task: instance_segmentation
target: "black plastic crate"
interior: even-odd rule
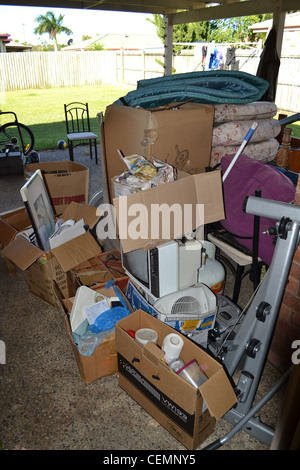
[[[24,163],[23,154],[20,152],[7,152],[9,153],[0,152],[0,175],[4,176],[7,175],[11,175],[24,174]]]

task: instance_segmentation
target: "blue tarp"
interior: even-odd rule
[[[228,103],[246,103],[259,101],[269,87],[269,83],[265,80],[256,76],[240,71],[235,71],[217,70],[219,71],[196,72],[184,73],[138,81],[137,88],[115,102],[116,104],[125,105],[132,107],[141,107],[146,109],[167,104],[173,102],[182,102],[190,100],[196,102],[209,104]]]

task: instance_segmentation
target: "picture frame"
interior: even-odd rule
[[[52,207],[50,199],[42,174],[41,170],[37,170],[20,190],[21,195],[31,221],[36,238],[37,245],[43,250],[46,251],[50,249],[50,243],[49,239],[55,230],[55,225],[56,221],[54,211]]]

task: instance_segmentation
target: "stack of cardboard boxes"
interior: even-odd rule
[[[119,371],[119,384],[139,403],[189,449],[196,448],[213,431],[215,421],[225,414],[236,402],[234,391],[222,367],[201,348],[179,332],[184,341],[183,356],[184,361],[196,359],[206,367],[207,381],[199,388],[195,388],[173,372],[162,360],[161,344],[164,336],[175,330],[155,316],[155,312],[138,309],[125,298],[128,278],[122,267],[119,246],[120,239],[124,253],[140,248],[146,250],[166,242],[165,234],[159,229],[154,232],[148,219],[143,221],[148,228],[146,236],[134,240],[128,237],[128,228],[132,220],[130,213],[135,204],[142,204],[150,210],[151,204],[179,204],[183,209],[186,204],[193,206],[204,204],[203,225],[224,218],[221,178],[220,172],[204,172],[209,164],[213,123],[213,107],[194,103],[176,103],[164,107],[148,110],[112,105],[107,108],[105,118],[101,123],[101,134],[104,201],[113,205],[116,212],[117,228],[119,236],[113,241],[117,249],[103,253],[98,239],[89,232],[45,253],[17,234],[30,224],[24,208],[2,215],[0,220],[2,251],[10,268],[14,265],[25,271],[31,291],[54,306],[62,306],[65,313],[66,326],[80,373],[84,381],[89,382]],[[73,341],[69,318],[77,288],[82,284],[112,297],[116,288],[123,297],[132,313],[118,322],[114,332],[105,338],[90,357],[81,355]],[[78,220],[82,217],[92,230],[99,222],[102,213],[87,204],[86,167],[62,168],[68,163],[62,163],[61,171],[54,168],[47,168],[47,187],[57,214],[64,219],[71,218]],[[139,154],[149,159],[153,156],[175,167],[178,171],[178,177],[176,181],[131,194],[120,199],[114,197],[112,179],[126,169],[118,153],[118,148],[126,155]],[[140,328],[152,328],[158,332],[159,340],[156,345],[148,344],[143,347],[128,332]],[[83,182],[80,190],[82,194],[69,194],[68,199],[58,191],[66,187],[67,175],[71,176],[74,172]],[[170,240],[183,235],[183,226],[174,221],[168,235]],[[125,203],[127,210],[126,217],[120,212],[120,205]],[[107,289],[106,281],[114,281],[117,287]],[[26,170],[27,174],[43,164],[37,164]],[[191,220],[189,229],[194,229],[195,218]]]

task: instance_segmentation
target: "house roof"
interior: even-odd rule
[[[7,44],[13,40],[10,38],[10,34],[6,33],[0,33],[0,40],[5,44]]]
[[[122,49],[127,50],[137,50],[151,48],[163,47],[162,41],[155,35],[131,34],[119,34],[106,34],[102,36],[99,35],[76,44],[73,44],[62,49],[64,51],[84,50],[88,50],[92,48],[97,43],[102,45],[104,50],[118,50]]]
[[[32,47],[31,45],[27,45],[20,43],[12,41],[8,44],[6,44],[6,51],[9,52],[19,52],[32,49]]]
[[[300,29],[300,12],[296,12],[296,13],[286,15],[284,27],[284,31],[299,31]],[[253,31],[257,33],[261,32],[265,32],[272,28],[272,19],[258,23],[252,24],[252,25],[248,27],[253,30]]]

